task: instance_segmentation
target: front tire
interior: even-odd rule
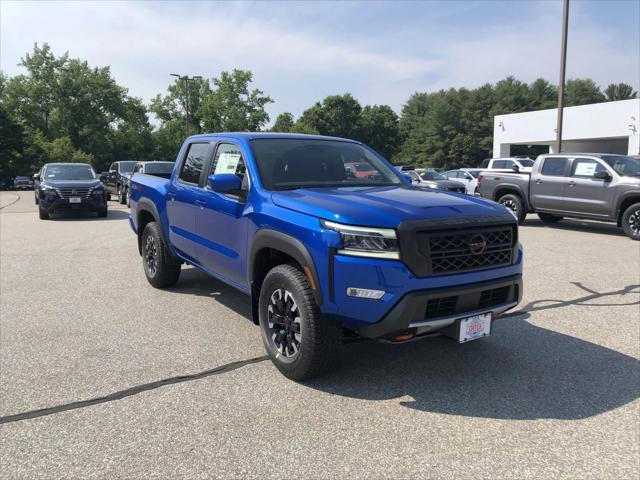
[[[518,195],[512,194],[508,194],[501,197],[498,202],[510,210],[517,220],[518,224],[522,224],[526,217],[526,213],[522,199]]]
[[[50,219],[49,218],[49,213],[47,213],[40,205],[39,210],[39,219],[44,220]]]
[[[267,275],[262,285],[259,300],[259,323],[264,346],[272,362],[283,375],[293,380],[301,381],[315,377],[326,371],[330,366],[340,342],[341,330],[338,325],[321,317],[309,281],[302,271],[290,265],[280,265],[273,268]]]
[[[621,221],[623,230],[626,235],[633,240],[640,241],[640,202],[631,205],[623,213]]]
[[[146,225],[143,233],[141,250],[143,262],[143,266],[145,274],[149,283],[156,288],[165,288],[175,284],[178,280],[180,275],[181,267],[180,263],[167,262],[166,249],[159,226],[156,222],[151,222]]]
[[[108,209],[106,205],[105,206],[103,209],[97,211],[97,213],[98,217],[103,218],[107,217],[108,213]]]
[[[563,217],[562,216],[558,216],[546,213],[543,213],[539,212],[537,214],[540,219],[541,220],[546,223],[555,223],[563,219]]]
[[[118,190],[118,197],[119,203],[124,205],[126,202],[126,190],[128,190],[124,187],[120,187]]]

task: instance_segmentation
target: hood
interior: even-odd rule
[[[53,187],[60,188],[87,187],[90,187],[103,184],[99,179],[92,179],[90,180],[45,180],[40,183],[44,184],[49,185]]]
[[[494,202],[475,197],[450,193],[442,190],[416,189],[401,187],[380,187],[372,188],[326,188],[300,189],[272,193],[272,200],[276,205],[317,217],[342,223],[356,225],[395,228],[403,221],[464,216],[504,216],[512,221],[513,217],[506,208]]]

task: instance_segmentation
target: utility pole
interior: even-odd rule
[[[176,77],[179,80],[184,80],[185,96],[184,106],[185,110],[185,128],[187,138],[190,134],[189,109],[189,81],[198,80],[202,79],[202,76],[195,76],[189,77],[189,75],[181,75],[173,73],[169,75]]]
[[[568,28],[569,4],[569,0],[563,0],[563,14],[562,37],[561,49],[560,76],[558,90],[558,103],[556,137],[556,153],[561,153],[562,149],[563,116],[565,79],[567,46]]]

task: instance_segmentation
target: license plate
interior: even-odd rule
[[[69,203],[81,203],[81,197],[70,197],[69,199]]]
[[[490,335],[491,323],[491,313],[486,313],[464,318],[459,320],[460,324],[459,333],[459,342],[463,343]]]

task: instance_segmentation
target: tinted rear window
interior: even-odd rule
[[[156,163],[152,163],[144,165],[144,173],[151,174],[171,174],[173,169],[174,165],[173,163],[163,163],[160,162]]]
[[[209,147],[209,143],[195,143],[190,145],[189,150],[180,174],[179,177],[182,181],[198,185],[200,177],[206,158]]]
[[[555,176],[564,176],[565,169],[567,162],[567,158],[557,157],[546,157],[544,161],[541,172],[542,175]]]

